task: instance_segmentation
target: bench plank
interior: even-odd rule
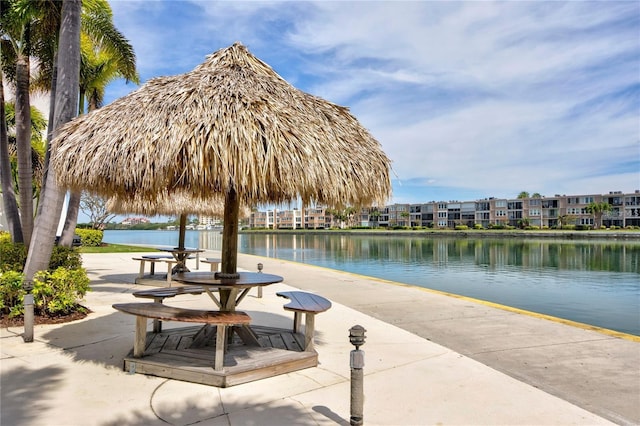
[[[185,286],[181,287],[157,288],[156,289],[142,290],[134,292],[133,295],[138,298],[146,298],[153,299],[154,302],[159,303],[163,303],[164,298],[174,297],[178,295],[184,294],[197,295],[202,294],[205,290],[199,286]],[[153,319],[153,329],[154,333],[158,333],[162,331],[162,324],[160,319]]]
[[[290,302],[284,306],[284,310],[307,312],[321,313],[331,308],[331,302],[323,297],[315,294],[299,291],[290,291],[286,292],[277,292],[278,296],[290,299]]]
[[[166,321],[192,322],[196,323],[219,324],[225,325],[250,324],[251,318],[246,313],[238,311],[232,312],[211,311],[181,308],[168,306],[163,304],[162,303],[133,303],[113,304],[113,308],[122,312],[138,316],[149,318],[154,318]]]
[[[132,293],[135,297],[142,298],[162,299],[175,296],[184,294],[197,295],[201,294],[205,291],[203,287],[197,286],[185,286],[181,287],[159,288],[154,289],[142,290],[136,291]]]
[[[113,304],[114,309],[136,316],[136,328],[135,332],[133,357],[143,357],[146,344],[147,317],[159,320],[203,323],[216,325],[216,346],[214,360],[214,369],[219,371],[223,368],[227,326],[240,325],[248,326],[251,320],[250,316],[241,311],[230,312],[210,311],[172,307],[159,303],[135,303]]]
[[[217,258],[207,258],[199,261],[201,262],[210,264],[210,268],[211,272],[215,272],[219,271],[219,266],[221,263],[221,259]]]
[[[315,330],[315,315],[331,308],[331,302],[323,297],[315,294],[299,291],[290,291],[286,292],[276,292],[277,296],[283,297],[290,300],[284,307],[285,310],[294,311],[294,322],[293,329],[294,333],[298,333],[301,327],[301,313],[305,313],[305,331],[304,336],[305,340],[304,345],[305,351],[313,351],[314,347],[313,338]]]
[[[178,262],[174,259],[163,258],[155,257],[149,257],[144,256],[140,257],[135,257],[131,259],[140,262],[139,274],[135,281],[137,284],[139,280],[144,279],[145,263],[149,262],[150,266],[150,274],[151,276],[155,275],[155,263],[167,263],[167,274],[166,279],[169,286],[171,286],[172,280],[172,266]]]

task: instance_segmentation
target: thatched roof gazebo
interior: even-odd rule
[[[317,202],[333,206],[384,204],[390,194],[390,161],[374,138],[347,109],[294,88],[268,66],[250,53],[243,45],[237,43],[211,55],[192,71],[179,75],[152,79],[135,91],[98,110],[74,119],[59,130],[52,144],[51,162],[61,186],[78,190],[87,190],[106,196],[154,200],[158,193],[185,192],[202,199],[224,197],[224,221],[222,259],[222,273],[235,273],[237,261],[237,222],[240,203],[247,205],[284,202],[300,199],[305,203]]]

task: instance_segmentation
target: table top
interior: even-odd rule
[[[175,247],[177,248],[158,248],[158,250],[163,251],[175,253],[198,253],[206,251],[204,249],[190,248],[181,248]]]
[[[215,278],[215,272],[186,272],[173,275],[173,280],[184,283],[222,288],[226,287],[241,288],[264,286],[271,284],[278,283],[283,281],[283,277],[277,275],[255,272],[239,272],[239,278]]]

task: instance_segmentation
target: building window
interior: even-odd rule
[[[496,201],[495,206],[500,208],[504,208],[507,207],[507,202],[503,200],[498,200],[500,201]]]

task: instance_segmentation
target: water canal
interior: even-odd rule
[[[239,250],[244,253],[310,264],[462,295],[636,335],[640,335],[640,242],[636,240],[577,240],[464,238],[315,234],[257,234],[240,234]],[[104,242],[128,243],[163,246],[173,246],[177,240],[177,231],[105,231]],[[187,231],[186,246],[218,250],[222,245],[220,232]]]

